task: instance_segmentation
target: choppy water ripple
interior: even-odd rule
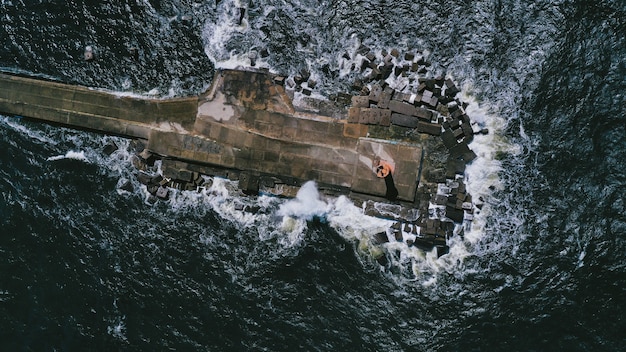
[[[394,266],[384,271],[360,249],[359,240],[378,225],[356,216],[345,202],[329,203],[325,221],[300,219],[281,221],[277,214],[284,201],[268,199],[251,200],[231,196],[229,182],[217,182],[207,193],[177,193],[170,202],[149,206],[138,183],[132,193],[117,192],[119,182],[134,179],[126,140],[42,125],[12,117],[0,119],[0,350],[153,350],[394,350],[620,350],[624,345],[624,260],[625,249],[624,166],[625,10],[620,1],[580,2],[367,2],[335,1],[195,2],[167,1],[90,5],[72,1],[52,8],[47,2],[2,1],[0,67],[91,86],[144,93],[157,87],[163,95],[194,94],[210,83],[213,65],[245,64],[247,51],[268,48],[269,56],[260,62],[278,72],[293,73],[304,67],[311,69],[325,93],[344,89],[358,73],[347,70],[342,55],[364,43],[375,50],[416,49],[428,53],[434,72],[451,74],[463,84],[465,97],[473,103],[474,115],[498,131],[479,153],[496,156],[469,174],[486,178],[491,170],[500,170],[478,235],[467,237],[456,254],[438,260],[410,258],[405,252],[389,251]],[[265,211],[251,217],[235,209],[235,202],[254,202]],[[93,45],[99,57],[94,63],[82,61],[84,45]],[[112,139],[123,148],[109,157],[100,148]],[[141,49],[138,62],[128,55],[130,44]],[[247,10],[240,26],[238,6]]]
[[[155,90],[160,95],[176,95],[197,93],[205,89],[213,74],[213,65],[203,53],[198,32],[199,20],[210,13],[210,7],[190,4],[164,4],[156,6],[147,1],[117,3],[113,2],[88,3],[73,1],[55,3],[46,1],[3,1],[0,5],[0,36],[5,44],[0,47],[0,65],[3,69],[46,76],[68,82],[107,89],[144,93]],[[84,61],[84,49],[90,45],[95,52],[96,60],[89,62]],[[138,49],[138,59],[134,59],[130,52],[131,47]]]

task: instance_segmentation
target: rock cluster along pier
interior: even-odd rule
[[[379,244],[394,240],[427,250],[437,248],[437,256],[448,252],[447,239],[456,234],[460,235],[468,228],[473,218],[475,207],[482,208],[481,200],[474,201],[465,188],[464,177],[465,166],[477,157],[469,146],[476,133],[487,134],[487,129],[476,126],[466,112],[467,105],[458,98],[460,90],[450,77],[429,76],[429,63],[420,53],[408,52],[403,55],[396,49],[375,53],[367,46],[361,45],[354,55],[344,53],[343,58],[361,65],[352,65],[352,70],[361,71],[361,76],[351,87],[360,93],[351,97],[346,123],[368,126],[367,137],[422,145],[422,152],[412,206],[419,211],[405,215],[387,231],[374,237],[373,242]],[[309,84],[303,85],[308,78],[307,71],[287,79],[288,87],[307,96],[311,94]],[[376,257],[382,264],[387,260],[381,251]],[[335,99],[341,103],[346,94],[339,94]]]
[[[455,231],[454,223],[460,224],[472,218],[473,204],[471,195],[467,194],[463,180],[465,165],[475,159],[476,155],[468,146],[475,134],[469,116],[464,112],[465,105],[454,97],[459,91],[454,82],[449,79],[438,78],[422,79],[415,93],[402,93],[383,83],[378,82],[362,90],[363,95],[353,96],[347,122],[386,127],[395,126],[406,129],[404,135],[411,139],[424,140],[423,136],[415,136],[412,132],[438,138],[433,143],[442,143],[447,151],[446,162],[431,166],[420,181],[414,203],[418,208],[420,216],[416,221],[397,223],[392,227],[394,240],[405,242],[409,246],[416,246],[429,250],[436,246],[438,255],[447,253],[446,239],[451,237]],[[377,236],[377,243],[385,242],[386,236]]]
[[[212,177],[222,177],[237,181],[243,193],[251,195],[264,194],[293,197],[301,185],[310,180],[315,180],[321,193],[331,196],[347,195],[362,207],[367,214],[396,220],[395,225],[384,234],[373,237],[374,244],[395,240],[427,250],[436,247],[439,255],[447,251],[447,238],[462,232],[464,222],[470,222],[475,203],[465,189],[463,178],[465,164],[477,157],[468,146],[476,129],[465,112],[466,106],[455,97],[459,90],[451,79],[421,77],[414,91],[388,83],[384,75],[402,75],[408,59],[419,61],[416,55],[405,54],[404,60],[384,59],[376,69],[364,70],[368,84],[361,82],[355,96],[340,93],[335,100],[318,100],[309,96],[317,84],[306,71],[290,77],[271,74],[263,70],[218,70],[210,90],[196,97],[173,99],[152,99],[122,96],[98,90],[0,73],[0,111],[73,127],[132,137],[137,140],[137,167],[141,169],[160,158],[162,174],[158,175],[138,171],[137,178],[157,200],[169,198],[171,186],[182,190],[195,190]],[[117,146],[107,145],[104,152],[111,153]],[[388,56],[397,58],[400,54],[393,50]],[[377,255],[382,264],[386,257]],[[120,187],[126,189],[132,185],[126,184]]]

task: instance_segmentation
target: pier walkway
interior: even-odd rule
[[[171,161],[168,165],[174,168],[184,168],[208,174],[220,173],[228,169],[235,180],[241,174],[258,179],[245,187],[258,188],[259,178],[272,179],[272,183],[285,183],[296,187],[309,180],[315,180],[321,189],[336,194],[345,194],[361,197],[384,198],[388,193],[388,184],[376,174],[376,168],[382,163],[391,169],[398,200],[409,204],[415,201],[423,155],[422,143],[372,138],[368,124],[349,122],[346,109],[345,119],[328,116],[314,109],[307,111],[295,108],[281,81],[270,73],[232,70],[224,70],[217,73],[212,86],[207,92],[196,97],[168,99],[156,99],[128,96],[66,84],[0,73],[0,112],[32,118],[62,125],[147,140],[147,149]]]

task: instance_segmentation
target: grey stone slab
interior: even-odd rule
[[[369,96],[353,96],[351,100],[352,104],[352,107],[357,107],[355,108],[361,107],[365,108],[369,107],[369,100],[370,102]]]
[[[411,116],[416,115],[416,110],[414,106],[406,103],[394,100],[393,100],[389,102],[389,109],[393,112],[405,115]]]
[[[360,119],[360,115],[361,109],[360,107],[356,107],[352,106],[348,111],[348,123],[359,123]]]
[[[419,107],[416,107],[415,110],[415,116],[416,116],[422,120],[428,122],[429,122],[432,120],[433,112],[427,109]]]
[[[463,156],[465,154],[470,152],[470,150],[466,143],[459,143],[450,149],[450,155],[455,158]]]
[[[378,102],[383,91],[382,87],[380,85],[374,84],[376,85],[373,85],[369,95],[369,100],[373,102]]]
[[[449,149],[453,147],[457,144],[457,140],[453,132],[449,129],[445,129],[445,130],[442,135],[442,140],[447,149]]]
[[[380,98],[377,104],[379,108],[383,109],[387,109],[389,107],[389,103],[393,95],[393,91],[390,87],[386,87],[383,91],[380,96]]]
[[[441,135],[441,126],[438,124],[431,123],[420,121],[418,121],[417,127],[417,131],[421,133],[425,133],[431,135],[437,136]]]
[[[392,113],[391,116],[391,122],[392,124],[404,127],[413,128],[417,127],[419,121],[417,117],[412,116],[398,113]]]

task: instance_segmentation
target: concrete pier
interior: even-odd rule
[[[311,95],[316,83],[305,69],[294,77],[282,77],[260,70],[218,70],[210,90],[195,97],[171,99],[155,99],[126,96],[99,90],[0,73],[0,112],[78,128],[141,139],[136,143],[146,147],[136,157],[138,170],[147,167],[156,159],[161,159],[162,175],[137,174],[137,180],[145,185],[153,200],[168,199],[170,187],[187,190],[198,189],[205,181],[204,175],[238,180],[241,192],[251,195],[262,193],[293,197],[306,181],[315,180],[322,194],[348,196],[369,215],[397,220],[389,229],[373,238],[374,248],[388,241],[398,241],[423,250],[436,249],[437,257],[448,252],[447,239],[470,228],[475,208],[480,206],[467,191],[464,182],[465,165],[477,157],[469,146],[476,133],[489,133],[486,129],[473,123],[465,111],[466,105],[456,97],[459,90],[450,78],[422,76],[412,82],[414,89],[408,91],[406,84],[383,79],[393,72],[398,76],[410,71],[425,71],[422,56],[405,55],[405,61],[399,61],[399,56],[386,55],[380,65],[373,64],[379,58],[366,47],[362,50],[370,64],[365,72],[367,84],[359,79],[352,85],[359,95],[340,93],[326,100],[316,99]],[[388,261],[380,249],[373,249],[372,256],[383,265]],[[118,147],[105,145],[105,154]],[[386,74],[372,74],[381,67]]]
[[[27,117],[68,126],[87,129],[131,137],[147,139],[153,129],[164,129],[178,127],[184,129],[193,126],[197,109],[197,97],[189,98],[162,100],[125,97],[103,91],[48,81],[5,74],[0,74],[0,112]]]
[[[321,190],[336,194],[344,194],[363,199],[382,199],[388,194],[385,179],[376,176],[376,167],[382,162],[391,166],[394,185],[398,192],[397,200],[408,205],[415,201],[424,149],[423,143],[409,140],[374,138],[369,125],[349,122],[346,110],[325,113],[320,109],[303,109],[294,107],[282,84],[281,78],[265,72],[253,71],[225,70],[218,72],[210,90],[197,97],[174,99],[155,99],[121,96],[108,92],[70,85],[0,73],[0,112],[27,117],[63,125],[148,140],[147,149],[167,159],[169,167],[186,169],[208,174],[229,174],[236,180],[241,173],[273,178],[273,182],[297,186],[309,180],[316,180]],[[345,119],[332,117],[344,113]]]

